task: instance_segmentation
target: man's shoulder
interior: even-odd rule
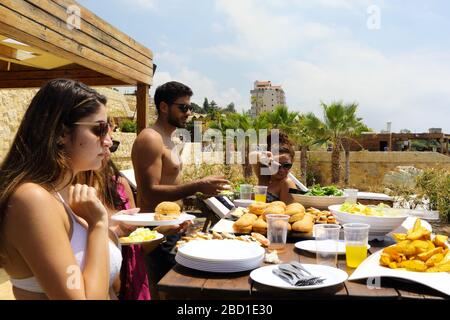
[[[163,139],[160,133],[154,129],[152,128],[146,128],[140,132],[136,139],[137,144],[138,143],[141,141],[146,141],[146,142],[150,141],[153,143],[162,143]]]

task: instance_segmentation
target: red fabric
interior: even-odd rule
[[[123,257],[120,276],[121,286],[119,296],[119,300],[149,300],[151,299],[147,274],[144,251],[141,245],[131,245],[129,246],[122,246],[122,255]],[[130,204],[123,185],[118,183],[117,190],[124,203],[124,209],[130,209]]]
[[[121,277],[121,287],[119,297],[120,300],[149,300],[151,299],[147,274],[144,258],[144,253],[141,245],[131,245],[129,246],[123,246],[122,251],[123,259],[120,277]]]

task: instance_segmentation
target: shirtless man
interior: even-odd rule
[[[182,164],[176,152],[172,152],[175,146],[171,136],[177,128],[186,128],[186,122],[192,111],[190,104],[190,99],[193,93],[191,89],[183,84],[173,81],[161,85],[156,89],[154,99],[158,114],[158,118],[155,124],[150,128],[144,129],[135,140],[132,150],[132,159],[137,185],[137,206],[141,208],[141,212],[154,212],[155,207],[162,201],[176,201],[200,192],[207,194],[216,194],[225,188],[230,182],[223,177],[213,176],[206,177],[197,181],[182,184],[180,175]],[[151,253],[155,266],[164,270],[158,274],[156,278],[162,277],[170,268],[175,259],[167,254],[175,244],[179,237],[167,237],[167,241],[159,248]],[[181,225],[169,230],[164,230],[160,227],[159,231],[165,233],[183,232],[187,225]],[[167,258],[172,261],[162,266]],[[161,250],[166,252],[162,254]]]

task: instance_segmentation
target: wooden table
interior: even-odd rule
[[[262,300],[267,299],[383,299],[448,299],[449,297],[444,294],[420,284],[406,282],[390,278],[381,278],[380,287],[371,289],[366,285],[366,280],[356,281],[349,281],[333,287],[304,291],[286,290],[262,285],[254,282],[249,277],[250,271],[230,274],[221,274],[204,272],[190,269],[177,264],[157,283],[161,299],[243,299],[247,300],[254,299]],[[289,243],[283,253],[278,254],[283,263],[295,260],[305,263],[315,263],[315,255],[295,248],[293,243]],[[373,241],[369,250],[369,255],[393,243]],[[350,274],[355,270],[346,267],[345,256],[338,256],[338,267]]]

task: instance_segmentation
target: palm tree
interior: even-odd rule
[[[296,130],[294,130],[293,126],[299,116],[299,112],[290,112],[287,106],[283,105],[276,106],[274,111],[270,112],[263,112],[259,117],[264,117],[269,129],[278,129],[288,135],[292,134]]]
[[[245,132],[248,130],[253,128],[253,123],[251,119],[248,114],[244,113],[241,114],[237,113],[231,113],[225,117],[221,117],[219,121],[216,120],[209,123],[209,128],[220,130],[225,138],[227,129],[237,130],[240,129]],[[245,152],[244,157],[245,160],[242,166],[243,171],[246,182],[252,174],[252,170],[251,166],[249,162],[249,147],[247,143],[245,143]],[[227,147],[225,144],[225,149],[227,152]],[[226,143],[226,138],[223,142]]]
[[[320,144],[325,142],[324,137],[325,130],[323,122],[311,112],[306,114],[300,115],[293,127],[294,132],[291,136],[295,142],[297,146],[299,146],[301,152],[300,155],[300,160],[301,178],[306,186],[307,180],[307,168],[308,154],[307,152],[310,147],[316,144]]]
[[[333,147],[332,152],[332,176],[331,183],[338,183],[340,179],[340,152],[343,146],[342,142],[345,139],[351,139],[357,129],[363,126],[361,119],[356,117],[356,112],[358,105],[357,103],[353,103],[345,105],[341,102],[333,102],[328,105],[322,102],[321,103],[324,113],[325,135],[329,141],[331,141]],[[346,172],[349,173],[349,159],[347,159]],[[350,156],[348,151],[347,158]],[[347,179],[346,178],[348,184],[348,177]]]
[[[361,146],[362,146],[355,138],[359,137],[363,132],[373,131],[361,122],[362,118],[355,118],[352,124],[351,122],[348,130],[343,138],[343,148],[345,152],[345,163],[344,180],[344,184],[347,185],[349,184],[350,170],[350,142],[352,141]]]

